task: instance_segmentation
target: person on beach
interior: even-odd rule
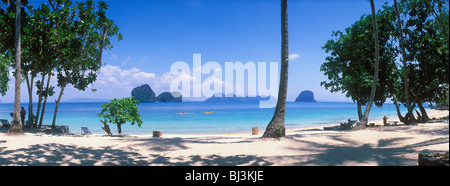
[[[24,126],[24,124],[26,113],[26,109],[25,111],[24,107],[21,107],[21,111],[20,112],[21,118],[22,126]]]

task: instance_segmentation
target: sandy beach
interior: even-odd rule
[[[292,129],[287,131],[287,137],[280,139],[264,139],[260,138],[262,134],[251,136],[251,130],[247,133],[219,135],[164,135],[159,138],[154,138],[150,135],[111,137],[99,134],[89,135],[50,135],[39,133],[25,133],[19,136],[9,136],[4,132],[0,133],[0,165],[4,166],[15,165],[59,165],[63,166],[76,165],[94,166],[125,165],[132,165],[145,166],[150,165],[163,166],[214,166],[218,165],[243,166],[364,166],[417,166],[417,155],[424,150],[433,151],[449,151],[449,123],[434,120],[424,124],[389,126],[382,126],[382,121],[369,121],[377,123],[377,127],[354,131],[329,131],[319,127]],[[431,111],[428,116],[437,118],[449,115],[448,111]]]

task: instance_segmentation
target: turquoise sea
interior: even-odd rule
[[[237,102],[225,103],[184,102],[182,103],[141,103],[138,107],[143,123],[140,128],[136,125],[130,125],[129,123],[122,125],[122,130],[124,134],[150,134],[156,130],[161,131],[165,134],[196,134],[246,132],[250,132],[252,127],[258,127],[263,131],[271,119],[274,112],[274,108],[269,109],[265,108],[259,108],[259,103],[241,103]],[[288,102],[286,105],[286,114],[285,123],[287,128],[304,127],[331,124],[347,121],[349,118],[356,121],[357,115],[356,104],[347,102],[324,102],[310,103]],[[88,127],[93,133],[100,134],[107,134],[100,128],[104,125],[98,121],[101,119],[96,115],[100,110],[102,103],[60,103],[57,119],[57,125],[68,125],[71,133],[81,133],[81,127]],[[370,119],[381,120],[385,115],[391,118],[396,117],[395,105],[387,103],[381,108],[374,106],[370,114]],[[10,114],[15,106],[11,103],[4,103],[0,105],[0,119],[6,119],[11,120]],[[44,119],[44,125],[51,125],[55,103],[47,103]],[[117,134],[117,128],[115,124],[110,124],[113,134]],[[177,115],[176,112],[187,112],[187,115]],[[24,103],[20,105],[28,110],[28,104]],[[212,111],[215,113],[209,114],[204,114],[203,111]],[[37,104],[33,104],[35,112],[37,108]],[[406,109],[402,107],[402,113],[405,113]]]

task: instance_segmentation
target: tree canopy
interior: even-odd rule
[[[102,104],[102,107],[100,113],[98,113],[98,117],[103,117],[106,122],[117,124],[119,136],[122,134],[121,125],[130,121],[131,125],[137,124],[140,128],[143,122],[141,119],[137,106],[141,102],[130,97],[120,99],[114,99],[109,102]]]
[[[374,76],[373,74],[375,61],[374,57],[375,55],[372,24],[372,19],[371,15],[363,15],[360,19],[349,27],[345,29],[345,32],[335,31],[331,34],[335,39],[328,40],[322,48],[325,52],[331,54],[325,58],[326,62],[322,64],[320,70],[328,77],[328,81],[321,82],[321,85],[333,92],[341,92],[358,104],[358,118],[362,117],[361,106],[368,103]],[[398,55],[393,48],[393,40],[392,36],[395,29],[392,21],[395,17],[394,11],[385,5],[377,14],[380,51],[380,77],[377,83],[377,93],[375,96],[374,102],[377,106],[381,106],[385,102],[388,95],[386,90],[395,77],[393,74],[394,64],[393,62]]]
[[[436,0],[403,0],[399,5],[399,9],[402,15],[400,25],[396,16],[396,10],[394,6],[390,6],[386,3],[377,13],[377,17],[380,51],[380,77],[377,83],[377,92],[373,103],[380,107],[389,97],[397,101],[407,107],[404,84],[407,83],[410,87],[408,91],[411,98],[411,108],[418,106],[421,111],[422,120],[427,120],[426,112],[421,103],[445,102],[446,96],[448,100],[448,74],[449,64],[448,41],[448,1]],[[331,34],[334,39],[327,40],[323,48],[328,55],[320,69],[328,77],[328,81],[324,81],[320,84],[332,92],[341,92],[358,104],[358,115],[361,119],[361,106],[367,105],[370,91],[370,85],[374,79],[371,73],[374,68],[374,44],[372,38],[372,28],[369,15],[364,15],[344,31],[335,31]],[[405,48],[405,62],[406,66],[398,62],[401,51],[399,47],[402,43]],[[402,75],[405,69],[408,71],[406,80]],[[399,117],[405,122],[410,122],[399,113]],[[403,32],[398,32],[401,26]]]
[[[57,108],[65,87],[70,85],[79,90],[84,91],[89,85],[96,81],[97,75],[102,65],[101,59],[103,50],[112,48],[111,38],[123,39],[123,37],[114,21],[107,18],[106,13],[108,6],[106,2],[89,0],[80,2],[68,0],[49,0],[41,4],[31,5],[26,1],[22,1],[22,40],[22,76],[27,85],[29,97],[29,115],[28,120],[37,123],[37,118],[33,119],[32,102],[34,82],[36,83],[37,93],[39,98],[37,116],[42,118],[43,114],[39,115],[42,100],[44,103],[42,111],[45,107],[46,98],[54,93],[54,87],[49,86],[50,78],[56,75],[57,79],[57,86],[61,87],[58,98],[52,125],[55,126]],[[0,10],[0,59],[1,63],[0,68],[1,83],[0,88],[0,93],[4,94],[6,91],[8,68],[13,66],[12,57],[14,53],[14,10],[4,0]],[[41,79],[35,82],[36,75],[40,75]]]

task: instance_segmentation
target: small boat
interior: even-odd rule
[[[206,111],[202,112],[205,114],[211,114],[215,112],[212,111],[208,112]]]
[[[187,112],[178,112],[175,114],[180,115],[187,115],[189,113]]]

